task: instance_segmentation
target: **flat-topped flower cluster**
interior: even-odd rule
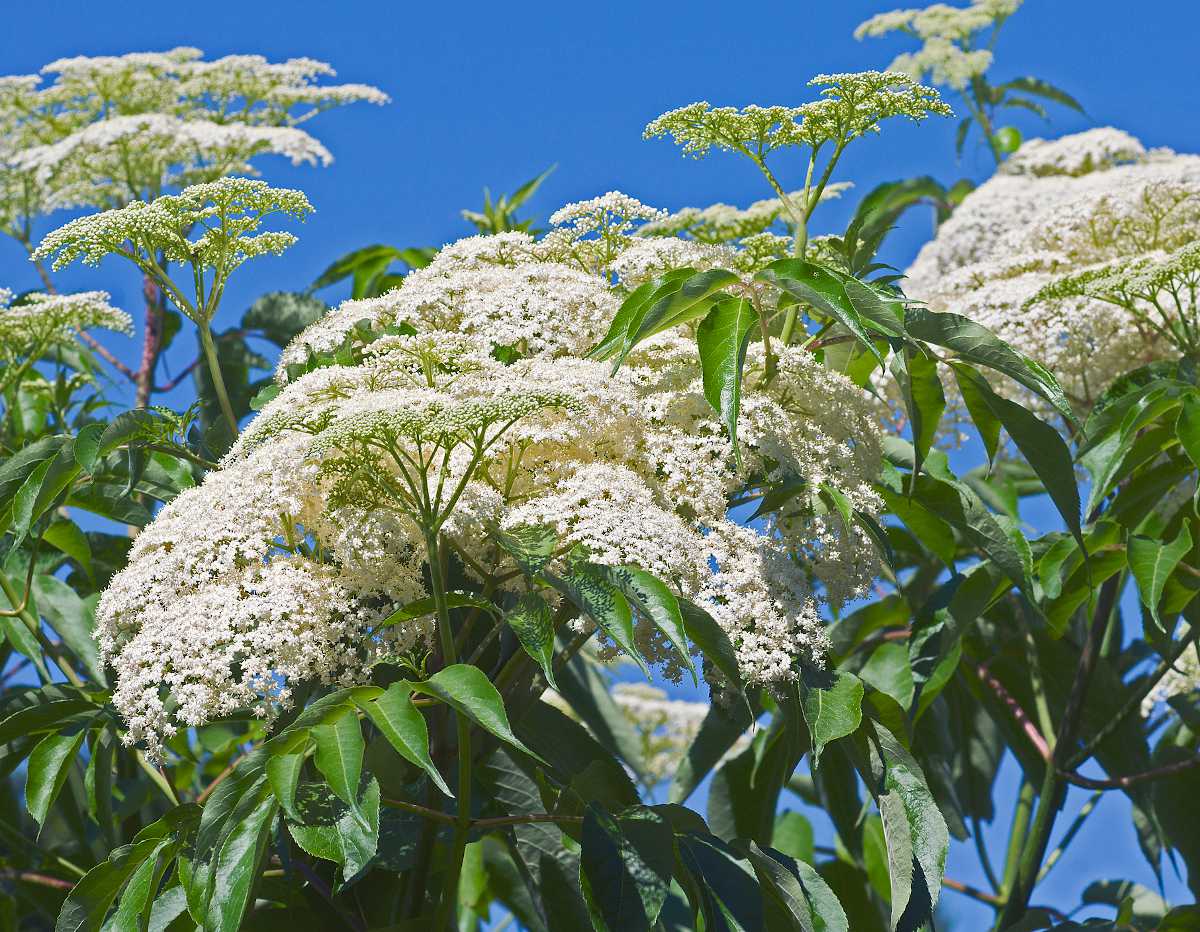
[[[620,304],[625,287],[572,261],[582,242],[616,249],[616,259],[645,241],[620,228],[608,240],[595,211],[618,209],[643,221],[657,215],[610,194],[599,204],[574,205],[559,216],[577,235],[538,241],[522,232],[473,237],[451,244],[393,293],[345,303],[301,334],[280,360],[278,395],[262,409],[216,472],[168,505],[134,543],[128,567],[116,575],[96,611],[101,651],[118,672],[115,702],[130,723],[129,739],[156,747],[175,731],[248,705],[270,715],[298,682],[361,683],[379,658],[400,656],[418,665],[434,641],[432,616],[374,629],[395,607],[428,596],[423,568],[431,533],[490,598],[505,607],[533,585],[498,539],[530,527],[549,528],[557,542],[549,567],[563,574],[578,562],[643,568],[710,612],[731,638],[744,677],[766,685],[796,678],[802,663],[821,663],[826,644],[819,612],[859,595],[876,573],[876,554],[867,538],[821,504],[822,486],[870,515],[882,508],[872,486],[880,465],[879,433],[863,392],[799,346],[777,347],[776,372],[767,380],[761,343],[749,348],[739,433],[740,468],[719,417],[705,398],[694,344],[685,329],[665,332],[635,348],[620,371],[586,357]],[[801,480],[802,492],[780,511],[743,527],[728,514],[731,495],[764,480]],[[637,645],[671,677],[682,673],[682,661],[652,623],[637,619]],[[592,624],[585,618],[570,622],[582,633]]]
[[[327,164],[333,159],[327,149],[299,125],[328,108],[360,101],[381,104],[389,100],[383,92],[363,84],[321,84],[335,72],[327,64],[303,57],[275,63],[256,55],[232,55],[206,62],[197,48],[178,48],[167,51],[62,59],[46,65],[41,75],[0,77],[0,228],[18,235],[30,219],[64,207],[116,207],[135,200],[149,200],[172,188],[210,181],[229,174],[251,174],[256,157],[274,153],[296,164]]]
[[[1077,405],[1086,410],[1114,378],[1143,364],[1197,350],[1197,238],[1200,234],[1200,156],[1146,148],[1122,130],[1102,128],[1049,141],[1029,140],[998,173],[969,195],[907,270],[906,293],[940,311],[953,311],[979,321],[1021,351],[1049,366]]]

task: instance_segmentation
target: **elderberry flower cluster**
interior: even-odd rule
[[[961,92],[973,79],[985,73],[992,63],[992,54],[989,48],[978,48],[978,34],[1003,22],[1020,7],[1022,0],[976,0],[966,7],[955,7],[941,2],[922,9],[901,9],[878,14],[859,25],[854,32],[855,38],[879,37],[894,32],[903,32],[924,43],[916,52],[900,54],[889,66],[889,70],[904,72],[919,81],[928,76],[934,84],[943,84]]]
[[[335,73],[327,64],[304,57],[275,63],[255,55],[233,55],[206,62],[198,49],[179,48],[168,51],[60,59],[41,69],[50,82],[37,75],[0,77],[0,228],[22,239],[32,219],[60,208],[86,206],[109,208],[156,197],[169,189],[214,180],[228,174],[254,174],[253,162],[261,155],[277,154],[296,164],[329,164],[332,156],[320,142],[298,126],[326,109],[355,102],[387,103],[387,95],[367,85],[321,83]]]
[[[644,781],[653,788],[672,779],[683,762],[710,708],[709,703],[670,699],[665,691],[643,683],[619,682],[612,687],[613,700],[631,725],[639,740]],[[749,736],[742,736],[724,753],[723,758],[736,755],[748,745]]]
[[[0,352],[5,356],[23,355],[27,348],[70,338],[76,332],[96,328],[101,328],[124,334],[132,334],[132,320],[128,314],[111,306],[109,293],[101,291],[82,292],[73,294],[52,294],[34,293],[25,295],[19,304],[11,305],[12,293],[6,289],[0,289]]]
[[[51,259],[56,271],[77,260],[96,266],[104,257],[115,254],[131,260],[165,287],[179,308],[194,319],[210,316],[212,308],[204,307],[199,293],[195,304],[184,297],[164,274],[155,257],[161,255],[169,261],[191,264],[199,276],[211,269],[214,276],[209,292],[209,303],[219,297],[228,276],[249,258],[267,254],[279,254],[296,242],[294,234],[260,229],[266,219],[277,215],[302,221],[314,210],[305,195],[298,190],[275,188],[258,179],[228,177],[187,187],[177,195],[164,195],[149,203],[135,201],[124,206],[77,218],[48,234],[31,254],[34,260]]]
[[[741,152],[760,162],[775,149],[798,146],[815,149],[830,141],[839,147],[870,132],[878,132],[881,121],[901,115],[919,123],[929,115],[952,116],[952,111],[934,89],[916,83],[909,75],[894,71],[871,71],[819,75],[807,82],[809,87],[821,87],[819,100],[793,107],[775,106],[715,107],[703,100],[662,114],[645,127],[645,139],[671,136],[686,154],[700,159],[713,148]]]
[[[998,173],[969,195],[907,271],[906,293],[938,310],[960,313],[987,326],[1019,350],[1048,365],[1077,405],[1086,410],[1114,378],[1144,364],[1190,351],[1196,326],[1195,251],[1190,247],[1200,233],[1200,156],[1146,149],[1123,131],[1103,128],[1055,140],[1026,142]]]
[[[568,574],[577,563],[640,567],[707,610],[726,631],[746,679],[764,686],[792,681],[803,663],[821,663],[827,646],[820,613],[862,593],[876,572],[875,552],[866,536],[826,508],[823,488],[870,516],[882,509],[872,485],[882,462],[879,434],[864,392],[797,346],[779,347],[771,379],[760,343],[749,347],[737,461],[720,418],[706,399],[689,323],[639,344],[619,370],[585,357],[616,313],[625,284],[547,258],[540,241],[518,232],[451,243],[430,264],[382,297],[346,303],[309,327],[285,353],[276,379],[281,389],[244,432],[217,472],[170,504],[135,542],[128,567],[117,574],[96,611],[102,653],[118,672],[117,705],[131,722],[130,737],[156,749],[173,731],[247,704],[269,714],[287,702],[297,681],[364,682],[380,658],[401,656],[418,667],[431,644],[434,621],[427,616],[378,628],[397,606],[428,596],[424,564],[432,534],[503,607],[534,586],[501,540],[535,526],[554,536],[550,570]],[[729,514],[731,495],[767,481],[789,482],[800,490],[787,509],[743,528]],[[640,650],[671,679],[683,674],[684,661],[649,620],[635,616],[634,638]],[[623,235],[617,258],[658,239]],[[581,634],[593,631],[593,619],[577,616],[566,622]],[[618,648],[600,635],[602,654],[614,657]],[[606,213],[621,204],[610,194],[600,200]],[[688,262],[695,242],[675,240]],[[596,215],[574,206],[571,223]]]

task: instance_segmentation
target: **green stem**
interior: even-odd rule
[[[1033,807],[1034,789],[1032,782],[1026,778],[1022,782],[1010,827],[1008,845],[1003,876],[999,891],[1003,896],[1011,889],[1015,879],[1020,855],[1028,829]]]
[[[1083,646],[1075,678],[1046,768],[1032,825],[1021,854],[1013,887],[997,925],[998,929],[1006,928],[1024,915],[1042,869],[1051,833],[1065,798],[1067,784],[1060,774],[1063,763],[1076,739],[1082,710],[1098,658],[1100,647],[1105,638],[1121,587],[1122,577],[1119,573],[1105,581],[1101,588],[1087,637]]]
[[[220,407],[230,429],[232,438],[236,438],[238,434],[238,422],[229,399],[221,371],[211,330],[207,322],[198,325],[198,333],[203,351]]]
[[[441,932],[455,925],[459,880],[471,823],[471,790],[472,768],[471,729],[469,718],[454,712],[457,738],[458,778],[455,829],[445,885],[434,928]],[[426,536],[426,547],[433,599],[437,610],[443,665],[457,664],[457,652],[454,635],[451,629],[443,574],[444,570],[436,532],[428,532]]]

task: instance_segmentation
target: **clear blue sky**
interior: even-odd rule
[[[326,171],[261,162],[269,181],[304,188],[317,208],[295,248],[281,259],[261,259],[231,288],[222,317],[231,324],[262,291],[304,288],[336,255],[372,242],[434,246],[468,233],[457,210],[478,205],[482,186],[508,191],[553,162],[560,165],[531,207],[542,218],[564,202],[619,188],[653,205],[671,208],[722,201],[742,205],[770,194],[751,167],[718,155],[701,162],[682,159],[672,144],[640,139],[645,122],[664,110],[702,98],[717,104],[792,104],[810,98],[804,83],[815,73],[885,67],[905,40],[853,41],[852,30],[864,17],[894,6],[886,0],[793,0],[789,3],[663,2],[396,3],[371,0],[173,3],[26,2],[8,2],[0,40],[0,71],[31,73],[53,58],[195,45],[211,56],[255,51],[274,59],[305,55],[332,62],[343,80],[377,84],[395,99],[386,109],[362,105],[325,115],[310,126],[337,156]],[[1200,93],[1194,58],[1200,19],[1195,0],[1031,0],[1005,28],[994,73],[997,78],[1034,74],[1071,91],[1089,110],[1086,118],[1056,108],[1051,128],[1031,116],[1013,121],[1029,136],[1116,124],[1151,145],[1196,151]],[[852,149],[838,175],[865,190],[879,182],[927,172],[943,180],[987,174],[989,158],[976,144],[957,165],[953,156],[953,123],[896,126]],[[1085,882],[1126,875],[1153,884],[1139,855],[1124,801],[1112,793],[1051,877],[1046,899],[1060,906],[1074,905]],[[61,279],[67,289],[105,288],[136,316],[139,284],[124,267],[72,270]],[[0,284],[21,291],[37,284],[20,248],[5,241],[0,244]],[[890,246],[890,260],[903,267],[929,231],[927,217],[913,218]],[[959,930],[980,927],[984,917],[947,892]],[[970,851],[954,849],[949,873],[979,884]],[[854,197],[816,219],[820,229],[837,228]],[[1167,894],[1185,903],[1183,885],[1168,879]],[[131,340],[119,352],[132,363],[137,351]],[[175,365],[191,354],[182,339]],[[1013,797],[1009,778],[1000,803]],[[1067,812],[1082,802],[1073,792]]]

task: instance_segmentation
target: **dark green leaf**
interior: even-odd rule
[[[535,592],[527,592],[504,616],[505,623],[512,629],[525,652],[539,664],[549,685],[557,690],[557,685],[553,669],[554,645],[553,612],[548,603]]]
[[[396,751],[406,760],[423,770],[445,796],[454,797],[430,757],[428,728],[423,715],[411,700],[412,687],[403,681],[394,684],[382,695],[372,701],[361,701],[359,705]]]
[[[818,765],[822,751],[827,744],[853,733],[859,726],[862,716],[861,708],[864,691],[862,681],[852,673],[838,672],[830,680],[822,680],[821,685],[809,685],[805,687],[802,706],[804,718],[811,737],[814,768]]]
[[[332,722],[315,726],[311,731],[316,745],[314,761],[319,771],[326,777],[333,792],[347,804],[353,806],[357,798],[364,752],[364,743],[357,715],[348,711]]]
[[[1072,409],[1057,381],[1052,374],[1037,362],[1020,354],[985,327],[963,316],[951,313],[937,313],[924,308],[908,308],[904,321],[911,337],[953,350],[966,362],[987,366],[1008,376],[1048,400],[1066,418],[1074,424],[1075,417]]]
[[[1130,537],[1127,545],[1128,565],[1135,579],[1142,602],[1149,610],[1155,621],[1161,626],[1159,607],[1165,585],[1168,579],[1193,546],[1193,542],[1188,524],[1184,523],[1173,541],[1169,543],[1151,538],[1135,535]]]
[[[721,417],[737,456],[736,429],[740,403],[742,374],[751,333],[758,324],[758,316],[752,304],[744,298],[726,298],[717,303],[697,328],[696,338],[700,357],[705,397]]]
[[[598,805],[589,805],[584,814],[580,868],[580,883],[595,929],[622,932],[626,930],[648,930],[655,924],[668,892],[674,860],[671,828],[656,812],[643,807],[629,810],[618,820]]]
[[[413,690],[434,696],[453,708],[457,713],[465,715],[476,724],[511,746],[537,760],[542,759],[521,742],[511,730],[502,697],[483,671],[476,667],[464,664],[456,664],[444,668],[427,680],[411,684]]]
[[[380,793],[378,781],[370,779],[355,805],[349,806],[321,785],[308,785],[301,787],[295,802],[296,818],[288,821],[289,832],[301,848],[313,856],[332,861],[342,866],[344,880],[348,880],[361,872],[374,857],[378,848],[380,825]]]
[[[26,806],[30,814],[40,825],[44,824],[47,812],[62,789],[78,754],[86,733],[81,729],[72,735],[52,734],[42,739],[29,756],[27,781],[25,790]]]
[[[108,858],[93,868],[75,885],[67,896],[58,915],[54,932],[98,932],[116,896],[141,865],[169,843],[157,837],[151,837],[133,844],[121,846],[110,852]]]

